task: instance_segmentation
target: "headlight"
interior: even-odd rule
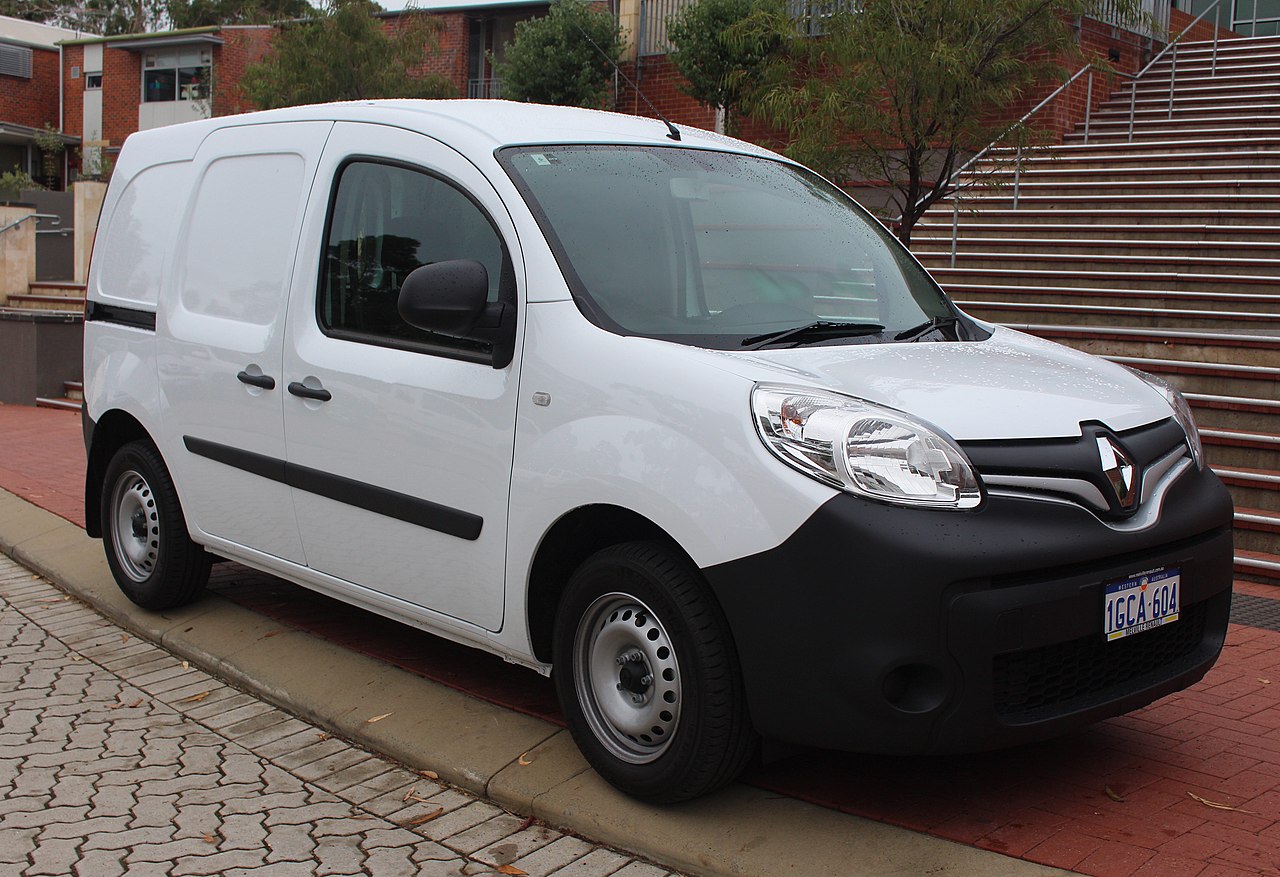
[[[1127,367],[1131,372],[1165,397],[1173,411],[1173,415],[1178,424],[1183,428],[1192,457],[1198,469],[1204,469],[1204,462],[1202,441],[1189,404],[1181,392],[1163,379],[1139,370]]]
[[[962,450],[940,430],[898,411],[853,398],[817,390],[760,385],[753,390],[752,402],[757,430],[765,445],[785,463],[823,483],[867,498],[902,505],[946,509],[969,509],[981,504],[982,494],[978,478]]]

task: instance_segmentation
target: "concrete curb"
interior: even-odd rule
[[[387,755],[416,770],[434,770],[442,780],[487,798],[508,809],[607,844],[630,850],[669,867],[708,877],[835,874],[970,875],[977,877],[1042,877],[1067,873],[826,809],[738,784],[698,801],[665,808],[647,806],[617,793],[589,770],[566,731],[545,721],[514,713],[278,623],[212,594],[189,607],[165,613],[143,611],[125,599],[110,576],[100,544],[75,525],[0,489],[0,549],[140,637],[151,640],[221,678],[365,748]],[[391,714],[372,725],[368,718]]]

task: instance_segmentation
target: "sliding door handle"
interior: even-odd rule
[[[322,387],[318,388],[309,387],[300,382],[295,381],[288,384],[288,392],[299,397],[325,402],[329,401],[332,397],[331,393]]]
[[[241,370],[236,376],[241,383],[267,390],[273,390],[276,384],[274,378],[267,375],[260,374],[256,375],[248,373],[247,371]]]

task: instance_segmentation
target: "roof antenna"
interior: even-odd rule
[[[587,40],[591,45],[615,70],[644,101],[649,108],[666,126],[668,130],[667,137],[675,141],[682,141],[681,134],[675,125],[665,116],[657,108],[622,69],[592,38],[579,22],[574,20],[574,26]]]

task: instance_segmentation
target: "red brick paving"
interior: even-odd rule
[[[1200,684],[1139,711],[1050,743],[961,757],[894,758],[811,751],[751,772],[746,781],[798,798],[1012,856],[1103,877],[1280,877],[1280,633],[1232,624],[1221,660]],[[549,682],[497,660],[371,616],[352,625],[351,609],[300,588],[229,565],[219,566],[213,587],[232,599],[426,676],[532,714],[558,719]],[[81,525],[84,455],[78,416],[66,412],[0,405],[0,486]],[[1280,597],[1274,587],[1238,582],[1236,592],[1266,598]],[[1217,809],[1191,796],[1231,808]]]

